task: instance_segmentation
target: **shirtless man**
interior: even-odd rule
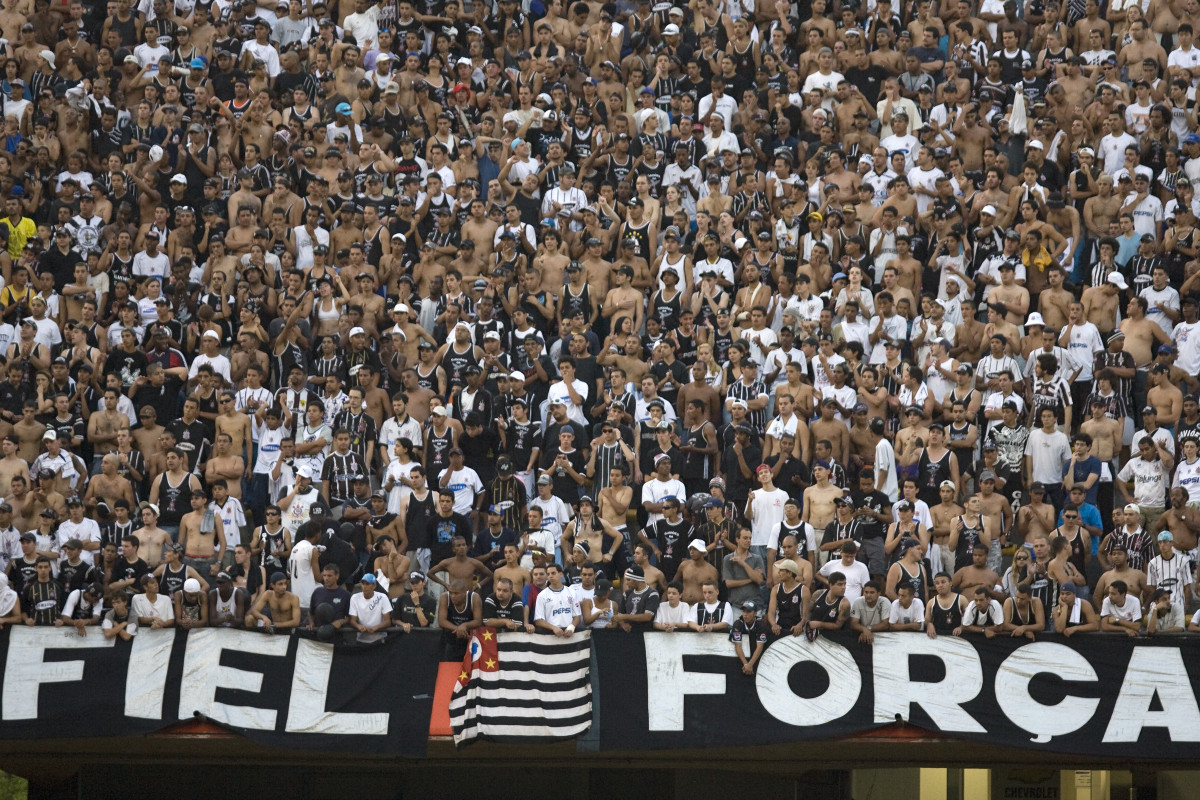
[[[804,490],[802,520],[812,525],[815,530],[822,531],[834,519],[836,510],[835,501],[844,495],[843,490],[830,482],[831,471],[825,462],[817,462],[812,469],[815,483]]]
[[[1021,506],[1016,516],[1015,532],[1021,543],[1031,541],[1040,535],[1049,537],[1050,533],[1055,527],[1055,507],[1044,502],[1046,492],[1043,484],[1036,482],[1030,486],[1030,502]]]
[[[410,561],[403,551],[397,547],[395,539],[388,535],[379,536],[377,541],[381,555],[375,558],[373,564],[373,571],[377,574],[382,573],[389,581],[388,593],[389,599],[396,600],[405,593],[405,587],[408,581]]]
[[[983,517],[984,526],[989,528],[992,543],[988,550],[990,554],[999,554],[999,546],[1007,532],[1011,530],[1013,523],[1013,514],[1011,504],[1002,494],[996,493],[996,480],[979,482],[977,496],[980,502],[979,512]],[[989,554],[988,567],[995,569],[1001,565]]]
[[[1038,294],[1037,310],[1042,316],[1046,327],[1058,331],[1065,327],[1069,318],[1070,306],[1074,299],[1073,293],[1063,288],[1064,274],[1060,267],[1053,265],[1047,268],[1046,275],[1048,287]]]
[[[944,480],[939,487],[941,502],[929,508],[932,525],[930,526],[931,540],[931,547],[937,547],[941,549],[942,564],[948,566],[953,563],[953,554],[950,550],[948,544],[950,535],[954,529],[957,518],[964,513],[964,508],[956,502],[958,490],[954,482],[949,480]]]
[[[1123,350],[1133,355],[1135,367],[1145,369],[1154,359],[1154,353],[1160,345],[1171,345],[1171,340],[1157,323],[1147,318],[1148,304],[1143,296],[1133,296],[1126,306],[1126,317],[1120,324],[1120,330],[1125,334]]]
[[[1109,174],[1102,174],[1096,180],[1097,194],[1087,199],[1084,204],[1083,215],[1083,223],[1089,236],[1095,238],[1103,238],[1109,235],[1110,223],[1116,220],[1123,202],[1123,197],[1114,193],[1114,180]]]
[[[133,533],[139,541],[138,552],[138,557],[146,562],[151,569],[155,568],[161,561],[164,548],[170,544],[170,537],[167,531],[158,527],[158,507],[148,503],[142,507],[141,512],[143,527]]]
[[[646,584],[661,594],[665,593],[667,583],[663,572],[650,564],[650,557],[653,551],[649,544],[640,542],[634,546],[633,557],[635,565],[641,567],[644,572]]]
[[[114,453],[109,453],[101,459],[101,471],[90,480],[83,499],[86,508],[93,510],[101,499],[110,505],[117,499],[124,499],[132,506],[134,502],[134,495],[132,485],[128,479],[118,474],[118,469],[120,465],[120,457]]]
[[[218,443],[222,434],[228,435],[230,439],[228,455],[235,455],[247,459],[251,453],[250,444],[252,440],[251,433],[251,421],[249,416],[236,408],[234,393],[222,391],[218,397],[218,402],[220,411],[215,420],[215,431]]]
[[[23,477],[29,475],[29,463],[18,456],[19,440],[15,434],[10,434],[4,437],[0,446],[3,456],[0,460],[0,487],[11,486],[13,477],[19,476]]]
[[[93,445],[96,458],[115,450],[117,434],[120,429],[129,425],[129,418],[117,409],[117,405],[120,395],[116,389],[109,388],[105,391],[103,409],[92,413],[87,424],[87,433],[88,439]]]
[[[600,519],[609,524],[626,538],[627,518],[627,511],[632,500],[633,492],[632,487],[626,485],[627,476],[623,468],[615,467],[610,470],[610,485],[599,492],[598,497],[598,515]]]
[[[450,583],[462,580],[470,587],[483,591],[487,591],[482,588],[492,580],[492,571],[482,562],[468,555],[468,545],[466,539],[457,535],[452,542],[453,555],[432,566],[429,571],[430,580],[442,586],[449,592]],[[449,582],[439,577],[442,572],[449,573]]]
[[[1006,598],[1005,592],[997,590],[1001,582],[1000,576],[993,570],[989,569],[986,565],[988,552],[983,548],[976,548],[972,553],[973,560],[971,564],[961,568],[954,573],[952,585],[955,590],[968,597],[974,596],[975,587],[983,587],[993,599],[1000,601]]]
[[[840,463],[847,464],[850,453],[850,441],[849,430],[844,422],[835,418],[835,414],[838,410],[837,402],[830,396],[822,401],[819,407],[820,417],[809,426],[811,440],[809,453],[815,450],[816,443],[823,440],[831,442],[833,455]]]
[[[1157,526],[1158,530],[1167,530],[1173,535],[1175,549],[1191,560],[1193,571],[1196,565],[1196,552],[1200,530],[1200,509],[1187,506],[1188,492],[1182,487],[1173,487],[1169,493],[1169,507],[1162,515]]]
[[[1104,598],[1108,597],[1108,587],[1113,581],[1120,580],[1125,582],[1128,588],[1128,592],[1139,598],[1146,596],[1146,576],[1144,572],[1128,567],[1128,554],[1124,547],[1119,545],[1113,547],[1108,553],[1108,559],[1112,566],[1100,576],[1095,588],[1091,601],[1098,612],[1101,608]]]
[[[242,478],[246,471],[244,459],[239,451],[233,449],[233,441],[229,433],[223,432],[217,434],[213,455],[205,462],[205,480],[211,486],[216,479],[223,479],[227,482],[227,486],[230,495],[240,500],[242,492]],[[246,442],[250,440],[247,432]]]
[[[261,593],[245,616],[245,624],[247,628],[259,628],[271,633],[293,629],[299,627],[301,618],[299,599],[296,595],[288,590],[288,578],[283,572],[275,572],[270,577],[270,589]]]
[[[517,544],[505,544],[504,551],[505,564],[494,571],[493,577],[494,581],[507,580],[511,582],[514,594],[520,596],[525,586],[532,583],[532,572],[519,564],[520,550]]]
[[[719,580],[719,576],[716,568],[706,560],[708,553],[707,547],[702,539],[693,539],[688,546],[689,558],[681,563],[677,571],[676,579],[682,582],[683,587],[682,600],[688,603],[697,603],[703,600],[703,583]]]
[[[191,511],[180,519],[179,542],[184,548],[184,561],[205,577],[215,576],[225,555],[226,541],[222,519],[219,515],[213,515],[211,520],[212,528],[205,531],[207,512],[208,498],[203,489],[193,489],[191,497]]]

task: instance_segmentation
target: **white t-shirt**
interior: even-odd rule
[[[95,521],[85,517],[81,522],[76,523],[68,519],[60,524],[57,533],[61,553],[62,547],[70,539],[78,539],[85,543],[89,541],[100,542],[101,538],[99,527]],[[90,565],[94,564],[94,555],[97,551],[83,549],[80,553],[80,559]],[[63,552],[62,561],[66,562],[66,556]]]
[[[789,498],[788,492],[776,487],[772,492],[761,489],[753,490],[754,498],[748,502],[748,506],[753,512],[753,517],[751,521],[752,539],[752,546],[768,546],[773,535],[777,534],[780,524],[784,518],[784,505]]]
[[[1171,335],[1178,353],[1176,365],[1190,375],[1200,374],[1200,322],[1192,323],[1181,321],[1175,325]]]
[[[867,566],[857,560],[849,566],[844,565],[840,558],[828,561],[819,571],[821,575],[827,578],[834,572],[841,572],[846,578],[846,589],[845,596],[851,604],[861,596],[863,587],[871,579]]]
[[[483,492],[484,488],[477,472],[469,467],[465,467],[461,470],[450,473],[450,477],[447,487],[454,492],[454,512],[465,515],[469,514],[473,510],[476,495]],[[441,486],[441,478],[450,470],[447,468],[440,471],[438,475],[438,485]]]
[[[655,478],[643,484],[642,497],[643,502],[661,503],[665,499],[670,497],[677,498],[682,504],[687,498],[686,488],[681,481],[673,479],[662,481]],[[647,520],[648,527],[664,517],[661,513],[649,513]]]
[[[301,609],[309,608],[311,597],[318,584],[318,576],[314,574],[311,565],[311,559],[315,545],[307,540],[302,539],[295,543],[289,557],[289,571],[291,579],[291,590],[299,597],[299,605]]]
[[[352,594],[349,605],[348,614],[357,618],[360,624],[367,626],[374,626],[380,624],[383,620],[385,615],[393,612],[393,606],[386,593],[376,589],[371,598],[367,598],[361,593]],[[377,631],[372,633],[358,633],[357,641],[365,643],[377,641],[386,637],[386,631]]]
[[[977,625],[983,627],[1002,624],[1004,619],[1002,607],[997,600],[991,598],[986,612],[981,611],[975,602],[970,602],[963,614],[963,625]]]
[[[134,595],[131,605],[131,613],[134,618],[152,618],[164,621],[174,621],[174,611],[171,599],[164,594],[159,593],[152,604],[145,593]]]
[[[1162,508],[1166,506],[1166,489],[1169,476],[1160,458],[1149,462],[1138,456],[1131,459],[1123,466],[1118,474],[1118,480],[1127,482],[1132,480],[1134,484],[1133,494],[1135,502],[1143,506]]]
[[[886,477],[879,489],[892,503],[896,502],[898,491],[897,470],[894,449],[890,442],[884,437],[876,444],[874,465],[878,475],[880,470],[886,470]]]
[[[921,599],[914,597],[908,608],[903,608],[900,602],[892,602],[890,608],[888,619],[889,623],[894,624],[909,624],[915,622],[923,622],[925,615],[925,607]]]
[[[658,608],[655,617],[655,623],[664,624],[673,624],[680,627],[685,627],[692,619],[692,607],[690,604],[680,601],[677,606],[671,607],[669,603],[665,602],[661,603]]]
[[[539,592],[535,606],[534,621],[543,620],[560,628],[565,628],[573,624],[574,618],[580,615],[580,606],[573,593],[569,587],[564,586],[557,591],[551,589],[548,585]]]
[[[1113,603],[1111,597],[1105,597],[1102,604],[1101,618],[1108,617],[1124,621],[1135,621],[1140,622],[1143,616],[1141,602],[1134,594],[1127,594],[1123,606],[1117,606]]]

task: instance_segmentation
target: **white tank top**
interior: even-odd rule
[[[215,606],[215,610],[218,618],[222,618],[227,614],[231,617],[235,615],[236,607],[235,603],[237,594],[236,589],[231,594],[229,600],[222,600],[219,591],[217,593]],[[221,623],[216,627],[232,627],[232,623]]]
[[[684,268],[686,260],[686,254],[680,253],[677,260],[673,263],[668,262],[666,255],[661,262],[658,279],[658,287],[660,291],[666,288],[662,277],[665,271],[672,271],[677,275],[678,280],[676,285],[681,291],[685,285]]]

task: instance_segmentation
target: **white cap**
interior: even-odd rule
[[[170,183],[182,183],[186,185],[188,182],[186,177],[181,173],[177,173],[170,178]]]
[[[184,581],[183,588],[184,592],[193,594],[201,591],[201,584],[196,578],[189,578]]]
[[[996,214],[996,210],[994,206],[989,204],[984,206],[981,210],[980,214],[989,214],[994,216]]]
[[[393,311],[394,312],[408,313],[409,309],[407,305],[403,303],[399,303],[394,306]]]
[[[500,340],[500,334],[496,331],[489,331],[484,334],[483,339],[486,340]]]
[[[207,330],[202,336],[202,338],[211,338],[220,341],[220,334],[212,330]]]
[[[311,479],[314,477],[314,472],[311,466],[306,464],[299,467],[296,472],[297,476]]]
[[[361,327],[356,326],[350,329],[348,336],[351,337],[362,334],[365,335],[365,330]]]
[[[662,31],[663,35],[679,35],[679,26],[673,23],[670,23],[664,27]]]
[[[51,69],[55,69],[55,54],[48,49],[44,49],[38,53],[39,57],[44,59],[48,62]]]
[[[1040,150],[1044,150],[1044,146],[1040,140],[1032,139],[1027,143],[1026,147]]]
[[[162,159],[164,152],[162,147],[158,145],[153,145],[149,151],[148,157],[151,162],[156,162]]]
[[[1122,290],[1128,289],[1128,285],[1124,276],[1120,273],[1115,271],[1109,275],[1107,281]]]
[[[447,409],[443,406],[437,406],[430,412],[434,415],[441,416],[447,416]]]
[[[522,372],[518,371],[513,371],[509,376],[510,380],[525,381],[525,376]]]
[[[690,541],[688,545],[689,549],[696,549],[702,551],[707,551],[707,544],[703,539],[697,538]]]
[[[55,429],[47,429],[43,435],[43,440],[57,440],[58,437]]]
[[[391,238],[393,241],[397,239],[404,243],[407,241],[406,236],[402,233],[396,232],[398,233],[392,234]]]
[[[1041,314],[1037,312],[1033,312],[1028,315],[1024,326],[1029,327],[1034,325],[1045,326],[1045,322]]]

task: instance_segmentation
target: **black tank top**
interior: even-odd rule
[[[673,299],[664,299],[662,293],[655,293],[650,312],[650,315],[659,320],[663,330],[668,331],[674,330],[678,325],[679,319],[682,309],[682,292],[677,292]]]
[[[191,473],[186,474],[178,486],[174,486],[170,483],[168,473],[164,472],[160,477],[158,505],[160,509],[159,525],[179,526],[182,515],[190,512],[192,491],[190,483]]]
[[[684,456],[684,463],[680,470],[680,478],[696,480],[709,478],[711,460],[707,454],[688,451]],[[705,433],[706,425],[702,424],[698,429],[685,428],[683,433],[682,444],[707,448],[710,443]]]
[[[277,532],[272,532],[263,527],[260,534],[262,541],[262,547],[260,559],[260,563],[266,567],[269,559],[273,558],[278,559],[278,556],[272,555],[283,548],[285,541],[285,533],[286,529],[282,526]]]
[[[718,330],[714,330],[713,335],[713,341],[714,357],[718,363],[726,363],[728,360],[728,352],[733,343],[732,328],[729,332],[723,333]]]
[[[1078,569],[1081,575],[1086,575],[1086,570],[1085,551],[1079,529],[1076,532],[1074,538],[1068,538],[1060,527],[1056,532],[1070,543],[1071,553],[1067,560]]]
[[[1013,623],[1018,626],[1024,626],[1034,624],[1036,618],[1034,614],[1034,607],[1031,601],[1025,612],[1022,612],[1019,606],[1014,599],[1013,604]]]
[[[134,256],[132,255],[127,259],[122,258],[118,253],[114,252],[109,269],[109,274],[112,281],[123,280],[132,285],[132,267]]]
[[[960,515],[958,519],[962,521],[963,528],[959,535],[957,547],[955,551],[955,558],[954,571],[973,564],[973,553],[975,549],[983,547],[981,536],[984,524],[981,516],[976,525],[968,526],[965,521],[965,515]]]
[[[840,609],[841,598],[834,602],[830,602],[827,589],[823,589],[814,596],[811,617],[812,621],[837,623]]]
[[[457,351],[456,346],[452,344],[443,357],[441,365],[446,371],[448,378],[448,386],[453,387],[457,386],[462,387],[466,385],[466,369],[469,365],[477,363],[471,346],[465,354]],[[432,387],[435,392],[436,387]]]
[[[625,228],[621,239],[634,239],[637,243],[635,250],[637,256],[649,261],[651,257],[649,235],[650,221],[646,220],[640,225],[636,226],[631,223],[625,223]]]
[[[405,529],[407,533],[409,549],[415,550],[428,548],[430,544],[428,531],[429,527],[428,523],[435,512],[434,503],[434,493],[429,491],[424,499],[418,499],[415,494],[409,494],[409,503],[405,520]]]
[[[954,593],[952,602],[949,608],[943,607],[939,598],[935,597],[933,603],[932,619],[935,630],[938,634],[949,635],[962,624],[962,611],[959,604],[961,595]]]
[[[929,457],[928,448],[923,448],[918,461],[918,497],[932,507],[940,502],[939,486],[942,481],[950,479],[951,473],[949,462],[951,453],[948,449],[937,461]]]
[[[562,298],[563,308],[563,319],[569,319],[577,313],[582,313],[586,323],[590,324],[592,310],[590,302],[590,290],[586,283],[578,296],[573,295],[569,287],[565,288]]]
[[[437,375],[438,365],[435,364],[432,370],[427,373],[423,373],[421,364],[417,364],[415,368],[418,386],[424,389],[430,390],[436,394],[439,390]]]
[[[453,429],[447,425],[445,433],[438,435],[431,426],[428,434],[429,450],[429,462],[426,466],[427,474],[437,476],[441,470],[449,466],[448,453],[453,445]]]
[[[915,575],[909,573],[902,562],[897,562],[901,572],[901,578],[897,585],[906,584],[910,586],[915,597],[925,603],[927,599],[927,587],[925,567],[923,562],[918,562],[918,569]]]
[[[776,586],[776,597],[777,623],[786,631],[800,623],[803,617],[803,584],[798,582],[791,591],[786,590],[782,582]],[[834,606],[833,619],[827,621],[836,621],[838,606]]]
[[[447,619],[451,627],[453,627],[470,622],[474,619],[473,610],[473,600],[474,592],[469,591],[465,593],[464,602],[464,607],[461,609],[456,607],[447,593]]]
[[[690,368],[698,359],[698,344],[695,336],[682,334],[679,328],[675,328],[675,336],[677,344],[676,354],[676,358],[686,366]]]
[[[169,565],[165,565],[161,582],[163,595],[173,598],[175,593],[182,590],[184,582],[187,576],[187,566],[182,564],[179,570],[173,571]]]

